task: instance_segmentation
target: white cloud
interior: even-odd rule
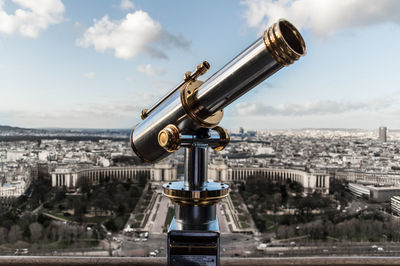
[[[93,45],[94,49],[98,52],[104,53],[107,49],[113,49],[117,58],[128,59],[133,57],[141,53],[146,53],[154,57],[163,58],[167,57],[163,51],[165,49],[158,49],[152,46],[158,42],[162,43],[165,42],[164,46],[169,45],[186,48],[190,45],[182,36],[176,36],[163,30],[161,24],[150,17],[149,14],[141,10],[139,10],[132,13],[128,13],[124,19],[119,21],[111,21],[107,14],[100,21],[94,20],[94,25],[87,29],[82,38],[77,40],[77,44],[83,47],[89,47]]]
[[[137,71],[144,73],[149,76],[152,77],[159,75],[161,75],[165,73],[165,70],[161,68],[154,68],[151,64],[147,64],[145,65],[139,65],[137,69],[139,70]]]
[[[93,72],[86,72],[88,73],[84,73],[83,76],[84,77],[88,79],[94,79],[95,77],[95,73]]]
[[[120,9],[124,11],[127,10],[134,9],[134,5],[131,1],[127,0],[121,0],[120,7]]]
[[[40,32],[46,30],[50,25],[59,23],[62,21],[65,8],[61,0],[11,0],[20,7],[16,9],[15,14],[8,14],[4,9],[4,0],[0,0],[0,33],[10,35],[17,34],[24,37],[37,38]]]
[[[350,112],[363,110],[366,111],[378,111],[395,106],[398,102],[398,99],[392,98],[383,98],[381,99],[376,99],[366,102],[340,102],[329,100],[319,100],[311,102],[299,104],[288,104],[273,106],[267,105],[260,103],[255,103],[241,102],[235,105],[235,112],[240,115],[271,116],[304,116],[321,115],[340,114]]]
[[[386,22],[400,23],[400,1],[396,0],[343,0],[339,1],[335,0],[279,0],[275,1],[271,0],[246,0],[241,3],[247,6],[245,16],[248,27],[255,27],[260,29],[260,31],[264,31],[267,26],[275,22],[280,18],[286,18],[300,28],[307,28],[320,37],[327,37],[343,29],[361,27]]]

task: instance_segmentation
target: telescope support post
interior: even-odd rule
[[[202,190],[206,185],[208,177],[208,145],[200,143],[194,143],[189,146],[185,148],[184,174],[185,182],[185,188],[191,190]]]
[[[218,220],[216,213],[216,202],[212,202],[208,204],[196,204],[195,202],[179,203],[175,204],[175,213],[168,231],[167,245],[168,257],[168,265],[219,265],[220,239]],[[169,183],[169,186],[180,185],[182,191],[199,192],[208,192],[208,184],[215,189],[215,184],[221,185],[222,189],[228,189],[223,184],[207,182],[208,162],[208,145],[200,141],[185,145],[184,176],[184,182],[179,182]]]

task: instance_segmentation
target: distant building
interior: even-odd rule
[[[3,184],[0,188],[0,198],[17,197],[21,196],[24,193],[27,186],[26,187],[26,182],[22,180],[18,181],[15,181],[8,183]]]
[[[393,214],[398,215],[396,216],[400,216],[400,196],[395,196],[391,197],[391,207]]]
[[[369,185],[370,186],[365,186],[361,184],[351,183],[349,183],[348,187],[351,193],[355,196],[360,198],[364,197],[368,199],[373,200],[377,202],[385,202],[390,201],[393,196],[400,196],[400,187],[376,187]]]
[[[400,174],[396,173],[369,172],[360,171],[352,170],[340,170],[335,172],[335,179],[344,180],[349,181],[347,182],[362,184],[366,185],[381,186],[400,186]]]
[[[400,187],[372,187],[371,189],[370,196],[372,200],[379,202],[386,202],[390,201],[392,196],[400,196]]]
[[[151,181],[169,181],[177,179],[177,168],[175,165],[168,163],[163,164],[148,165],[125,167],[98,167],[76,170],[69,168],[56,168],[54,172],[51,173],[52,179],[52,187],[59,187],[76,188],[79,179],[84,179],[93,185],[98,184],[103,180],[118,180],[125,181],[130,180],[134,182],[137,181],[140,176],[144,176]]]
[[[357,197],[361,198],[365,197],[369,199],[370,199],[370,188],[366,186],[360,184],[350,183],[349,182],[348,187],[351,193],[352,194]]]
[[[296,181],[302,185],[305,193],[312,193],[315,191],[321,192],[323,194],[329,194],[329,174],[324,172],[307,171],[292,169],[273,168],[253,167],[230,167],[221,160],[215,160],[209,167],[209,178],[215,181],[228,182],[236,182],[234,181],[244,182],[251,178],[257,177],[257,176],[266,178],[266,179],[278,182],[284,182],[287,180]]]
[[[387,142],[387,127],[379,127],[379,141],[383,142]]]
[[[17,151],[11,150],[13,151],[7,151],[7,159],[6,157],[7,162],[15,162],[24,158],[25,156],[26,151]]]
[[[38,153],[38,157],[39,161],[46,161],[44,162],[48,161],[48,158],[50,154],[49,151],[43,150]]]

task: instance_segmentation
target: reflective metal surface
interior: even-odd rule
[[[196,96],[199,87],[204,83],[200,81],[196,81],[194,82],[190,82],[186,84],[186,85],[182,87],[180,97],[181,95],[181,100],[182,106],[189,118],[196,123],[199,127],[206,128],[212,128],[218,125],[222,119],[224,114],[224,110],[218,110],[218,111],[206,116],[202,116],[196,111],[196,107],[198,103]]]
[[[196,95],[197,103],[196,110],[203,118],[225,108],[229,104],[283,67],[281,64],[277,63],[273,57],[269,54],[265,44],[263,38],[259,39],[207,80],[198,90]]]
[[[158,133],[169,124],[173,124],[181,130],[185,128],[192,128],[196,126],[187,116],[181,105],[180,96],[180,92],[178,91],[164,102],[163,106],[158,108],[151,113],[152,114],[135,127],[131,135],[131,145],[138,157],[148,162],[154,162],[162,159],[169,155],[170,153],[160,146],[158,142]]]
[[[186,147],[185,150],[184,176],[185,180],[185,188],[189,190],[202,190],[206,185],[208,174],[208,155],[207,151],[208,147],[206,144],[192,144],[190,147]]]
[[[195,135],[181,135],[181,146],[184,147],[188,147],[196,143],[206,144],[207,145],[215,150],[219,151],[225,148],[228,143],[229,143],[230,139],[230,137],[228,133],[224,128],[217,126],[208,132],[206,137],[204,136],[200,137]]]
[[[174,94],[187,82],[191,80],[195,80],[200,76],[204,74],[210,67],[209,63],[206,61],[204,61],[196,67],[195,71],[185,73],[184,80],[182,81],[163,97],[159,100],[151,107],[148,109],[143,109],[141,113],[141,117],[143,120],[150,115],[151,111],[152,112],[160,106],[170,97]]]
[[[228,195],[229,189],[229,185],[213,182],[207,182],[204,186],[202,190],[189,190],[185,189],[185,181],[180,181],[178,182],[171,182],[163,185],[163,191],[164,195],[171,199],[175,203],[181,205],[191,205],[202,206],[211,205],[216,203]]]
[[[169,152],[173,152],[178,151],[181,145],[180,134],[179,130],[175,125],[171,124],[170,124],[158,133],[158,141],[159,145]]]
[[[179,205],[175,205],[174,221],[171,225],[170,230],[195,230],[210,231],[214,231],[218,232],[219,230],[218,220],[216,216],[216,205],[202,206]]]
[[[189,101],[182,106],[182,91],[176,90],[161,101],[148,117],[136,126],[131,135],[131,145],[133,149],[143,161],[154,162],[162,159],[170,154],[158,144],[158,133],[169,124],[175,125],[179,130],[181,134],[195,134],[200,127],[214,127],[222,118],[222,110],[242,95],[286,65],[292,63],[306,53],[306,48],[300,33],[287,21],[281,20],[266,30],[263,38],[260,38],[196,89],[190,97],[183,97]]]
[[[216,203],[228,194],[228,185],[211,182],[207,182],[208,158],[208,144],[202,143],[203,139],[215,139],[210,137],[208,130],[200,129],[198,133],[204,138],[191,138],[192,143],[188,143],[185,149],[185,160],[184,169],[185,181],[181,182],[171,182],[163,186],[164,190],[164,194],[174,201],[175,205],[175,212],[168,231],[167,243],[168,259],[168,265],[210,265],[219,266],[219,255],[220,237],[218,220],[216,214]]]
[[[191,147],[195,144],[199,144],[206,145],[212,148],[217,151],[219,151],[225,148],[229,142],[230,138],[228,132],[223,128],[218,126],[210,130],[206,129],[202,129],[197,132],[198,135],[181,135],[178,128],[174,125],[170,124],[163,129],[159,132],[158,137],[158,141],[159,145],[169,152],[174,152],[178,150],[181,146],[186,147]],[[204,133],[200,134],[200,131]],[[131,147],[134,148],[134,146]]]
[[[198,266],[202,265],[207,266],[220,266],[220,253],[219,249],[220,243],[220,234],[214,231],[182,230],[173,230],[168,232],[167,248],[168,256],[167,261],[169,266],[190,266],[188,265]]]

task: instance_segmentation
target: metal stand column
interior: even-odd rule
[[[168,247],[168,265],[219,265],[220,241],[220,237],[218,221],[216,214],[216,203],[228,194],[229,187],[225,184],[210,182],[207,181],[208,163],[208,144],[203,142],[200,138],[195,141],[185,146],[185,158],[184,171],[185,177],[184,181],[178,182],[171,182],[164,185],[164,194],[173,200],[175,204],[175,213],[168,232],[167,249]]]

